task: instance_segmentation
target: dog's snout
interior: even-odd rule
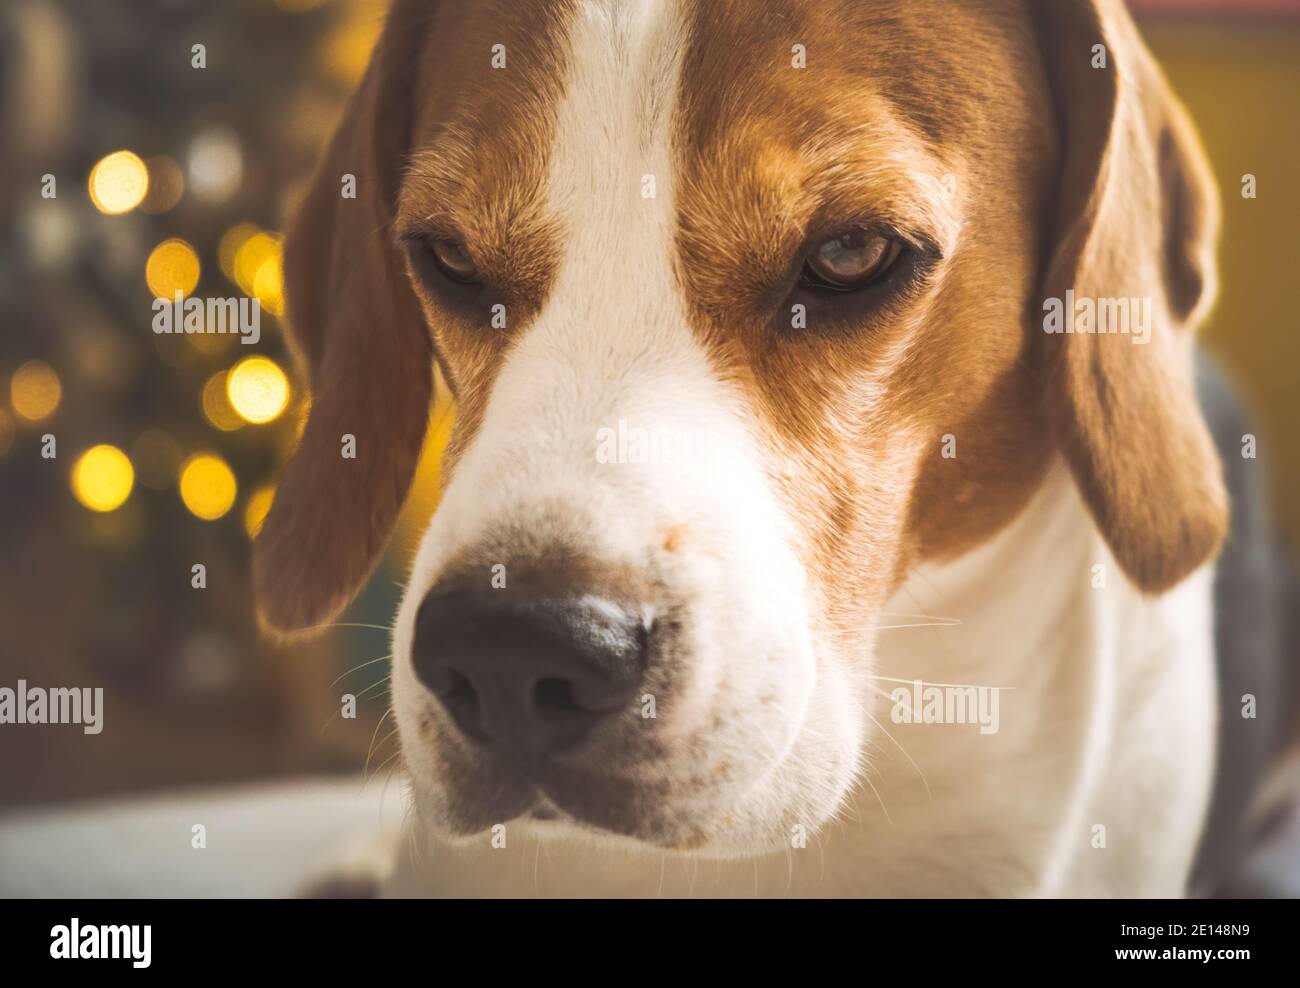
[[[647,612],[592,595],[523,597],[496,590],[434,589],[422,603],[417,619],[411,657],[416,675],[435,695],[462,732],[475,741],[526,761],[578,744],[605,716],[627,707],[635,695],[644,668],[650,619]]]

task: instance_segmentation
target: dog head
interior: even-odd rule
[[[435,364],[458,403],[442,501],[423,538],[394,630],[394,704],[419,812],[445,835],[469,835],[519,816],[653,845],[718,854],[753,853],[832,816],[858,773],[869,734],[863,711],[879,609],[919,560],[952,558],[993,535],[1025,505],[1054,454],[1063,456],[1119,566],[1145,592],[1165,591],[1213,555],[1226,525],[1220,471],[1190,386],[1190,334],[1213,296],[1214,191],[1192,131],[1118,0],[892,5],[721,0],[484,0],[475,4],[397,3],[367,72],[288,236],[285,268],[292,326],[315,393],[309,420],[257,544],[256,579],[264,623],[285,631],[327,620],[351,598],[381,552],[408,487],[426,427]],[[1044,332],[1045,312],[1068,297],[1146,305],[1150,332]],[[339,195],[344,175],[356,176],[357,198]]]

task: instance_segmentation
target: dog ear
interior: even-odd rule
[[[1215,245],[1218,223],[1217,190],[1193,129],[1142,41],[1121,0],[1054,0],[1035,4],[1046,72],[1051,80],[1063,147],[1054,232],[1045,272],[1043,310],[1070,319],[1067,289],[1076,300],[1129,299],[1131,321],[1149,304],[1148,330],[1125,334],[1113,332],[1042,332],[1044,397],[1051,428],[1096,523],[1123,571],[1142,592],[1161,593],[1214,556],[1226,532],[1228,513],[1221,466],[1197,403],[1193,383],[1193,330],[1211,305],[1215,291]]]
[[[393,214],[412,127],[411,101],[422,37],[412,4],[395,4],[364,76],[287,232],[284,261],[287,308],[295,354],[309,376],[312,392],[310,414],[297,449],[278,486],[274,502],[255,543],[253,571],[259,618],[266,629],[287,632],[326,622],[351,600],[372,570],[385,545],[408,490],[426,429],[432,385],[432,353],[427,331],[392,237]],[[356,197],[344,198],[345,176],[354,176]]]

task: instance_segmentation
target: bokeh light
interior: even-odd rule
[[[351,6],[326,41],[320,56],[324,69],[337,79],[348,84],[354,84],[361,79],[378,36],[381,22],[376,15],[377,4],[368,2]]]
[[[78,501],[91,510],[102,512],[112,511],[122,505],[130,495],[134,484],[134,471],[130,460],[123,451],[112,445],[102,444],[93,447],[83,453],[74,464],[71,477],[72,490]]]
[[[244,521],[245,529],[250,539],[255,539],[259,532],[271,506],[274,496],[274,486],[264,486],[255,491],[249,498],[244,509]]]
[[[128,212],[140,204],[148,192],[149,174],[145,163],[135,154],[125,149],[107,155],[97,163],[91,171],[88,183],[90,199],[100,212],[110,215],[116,215]]]
[[[180,496],[187,509],[198,518],[210,521],[223,517],[233,507],[237,494],[237,484],[233,472],[223,459],[211,453],[199,453],[190,457],[182,467],[179,480]]]
[[[230,404],[238,415],[248,422],[259,424],[271,422],[283,413],[289,398],[289,386],[287,376],[274,361],[264,357],[249,357],[240,361],[230,370],[227,380],[227,394]]]
[[[236,412],[229,399],[227,391],[228,375],[226,371],[219,371],[208,378],[202,390],[200,398],[200,406],[206,420],[217,429],[227,432],[242,428],[246,421]]]
[[[279,250],[265,260],[259,267],[254,279],[254,293],[262,307],[278,317],[282,316],[284,311],[283,292],[283,276],[281,256]]]
[[[280,246],[278,239],[262,230],[246,238],[235,253],[233,264],[234,279],[246,296],[256,296],[256,279],[259,271],[266,262],[279,254]]]
[[[262,232],[258,225],[248,222],[241,222],[231,227],[221,236],[218,246],[219,267],[230,281],[237,283],[235,263],[238,252],[251,238]]]
[[[32,360],[25,363],[14,372],[10,384],[10,396],[12,407],[19,417],[31,423],[38,422],[50,416],[59,406],[62,395],[62,388],[58,375],[48,364],[38,360]]]
[[[187,297],[198,284],[201,271],[199,259],[193,247],[184,240],[173,238],[162,242],[151,252],[146,263],[146,283],[155,297],[171,301],[177,291]]]
[[[233,196],[239,189],[243,179],[243,154],[238,136],[234,131],[223,125],[212,125],[203,130],[193,138],[189,147],[188,162],[189,184],[194,194],[200,201],[214,205],[224,202]]]

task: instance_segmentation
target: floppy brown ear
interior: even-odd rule
[[[1215,554],[1227,529],[1227,502],[1221,466],[1197,403],[1192,378],[1193,330],[1214,300],[1218,203],[1214,182],[1190,123],[1142,41],[1121,0],[1046,0],[1035,5],[1045,66],[1055,97],[1063,153],[1053,241],[1043,289],[1045,315],[1050,299],[1060,300],[1064,312],[1067,289],[1077,298],[1150,300],[1150,337],[1144,345],[1135,333],[1037,333],[1043,351],[1045,396],[1050,424],[1089,510],[1122,569],[1142,591],[1154,593],[1170,588]]]
[[[296,355],[310,377],[312,401],[309,419],[254,547],[254,583],[260,621],[269,629],[286,632],[326,622],[348,603],[372,570],[386,542],[409,487],[426,428],[432,383],[432,356],[426,328],[393,243],[391,226],[401,170],[409,149],[413,92],[423,23],[430,11],[396,3],[364,77],[287,233],[284,261],[288,316]],[[355,176],[355,198],[343,198],[345,174]],[[354,437],[355,458],[344,457],[346,436]]]

